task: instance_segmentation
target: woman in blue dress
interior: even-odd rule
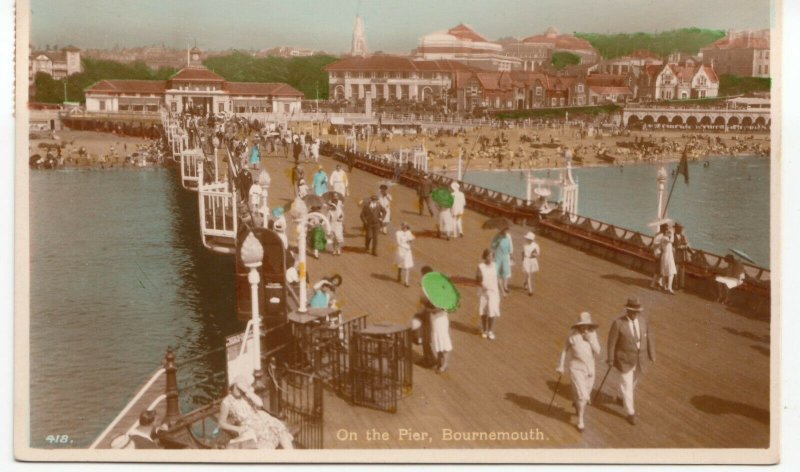
[[[319,166],[318,171],[314,174],[312,184],[315,195],[321,196],[328,191],[327,188],[328,178],[327,180],[327,175],[324,171],[322,166]]]
[[[250,155],[248,163],[253,168],[258,168],[260,163],[260,156],[259,151],[258,144],[253,144]]]
[[[513,252],[513,245],[512,240],[508,232],[508,228],[504,228],[494,237],[491,243],[491,249],[493,253],[497,270],[500,288],[504,295],[508,295],[508,281],[511,276],[511,255]]]

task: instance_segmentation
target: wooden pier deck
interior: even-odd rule
[[[321,254],[319,260],[308,258],[311,281],[337,272],[345,279],[337,294],[346,318],[369,314],[369,322],[407,323],[416,309],[421,292],[419,268],[426,264],[453,277],[462,294],[461,307],[449,317],[454,348],[448,372],[441,375],[415,365],[413,395],[399,401],[395,415],[352,405],[326,392],[324,448],[504,448],[571,447],[594,448],[765,448],[769,446],[770,398],[770,321],[745,312],[736,311],[692,294],[667,295],[648,288],[650,277],[545,238],[537,237],[542,253],[532,298],[523,293],[519,260],[513,269],[511,294],[502,300],[495,342],[480,338],[477,288],[468,281],[473,278],[482,249],[487,246],[495,232],[479,228],[486,217],[468,210],[464,218],[465,238],[447,242],[433,237],[434,218],[418,215],[415,191],[401,186],[392,187],[392,222],[388,236],[380,236],[378,258],[364,253],[357,201],[377,191],[379,178],[356,169],[349,176],[351,192],[345,203],[346,248],[343,257]],[[588,407],[586,432],[577,432],[569,385],[563,380],[551,410],[547,408],[557,380],[555,369],[568,329],[581,311],[589,311],[600,325],[598,332],[603,350],[597,366],[597,387],[605,371],[605,344],[611,320],[623,314],[623,305],[628,297],[638,296],[651,320],[658,360],[643,377],[636,392],[638,424],[632,427],[625,420],[622,408],[611,400],[616,375],[612,372],[597,403]],[[395,281],[393,234],[401,221],[408,221],[418,238],[412,243],[415,265],[410,289]],[[264,158],[262,162],[271,173],[270,206],[282,205],[291,198],[290,162],[281,158]],[[490,440],[447,441],[442,431],[501,433],[537,431],[532,441]],[[519,257],[526,228],[513,227],[515,258]],[[428,434],[422,441],[404,440],[399,436],[401,428]],[[373,430],[389,434],[387,439],[369,440],[366,434]],[[334,160],[324,157],[320,160],[328,175],[333,170]],[[309,181],[317,166],[310,162],[304,166]]]

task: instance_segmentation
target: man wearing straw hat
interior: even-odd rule
[[[620,372],[619,381],[619,387],[627,417],[627,421],[632,425],[636,425],[636,418],[634,406],[634,392],[640,376],[644,373],[649,363],[655,362],[655,348],[648,319],[640,315],[643,310],[638,298],[629,298],[625,306],[626,314],[614,320],[611,326],[608,339],[608,357],[607,361],[609,368],[614,367]]]

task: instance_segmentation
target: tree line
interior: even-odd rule
[[[607,59],[628,55],[637,50],[648,50],[659,56],[663,57],[675,52],[682,52],[690,54],[697,54],[700,49],[709,45],[725,36],[725,31],[695,28],[683,28],[655,33],[645,33],[641,32],[633,33],[606,34],[592,33],[578,33],[574,35],[587,41]]]

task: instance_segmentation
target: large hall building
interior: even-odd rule
[[[520,68],[522,63],[518,58],[512,57],[504,53],[502,44],[490,41],[476,32],[470,27],[462,23],[448,30],[431,33],[420,38],[418,47],[412,51],[412,56],[417,59],[436,60],[443,59],[457,61],[473,68],[489,70],[508,71]]]
[[[230,82],[200,64],[200,49],[194,48],[190,51],[189,64],[166,81],[152,80],[100,80],[85,90],[87,112],[113,113],[118,112],[156,112],[162,107],[174,112],[192,111],[207,114],[226,113],[230,112],[241,113],[273,112],[290,113],[300,112],[304,94],[287,84],[279,83]]]

